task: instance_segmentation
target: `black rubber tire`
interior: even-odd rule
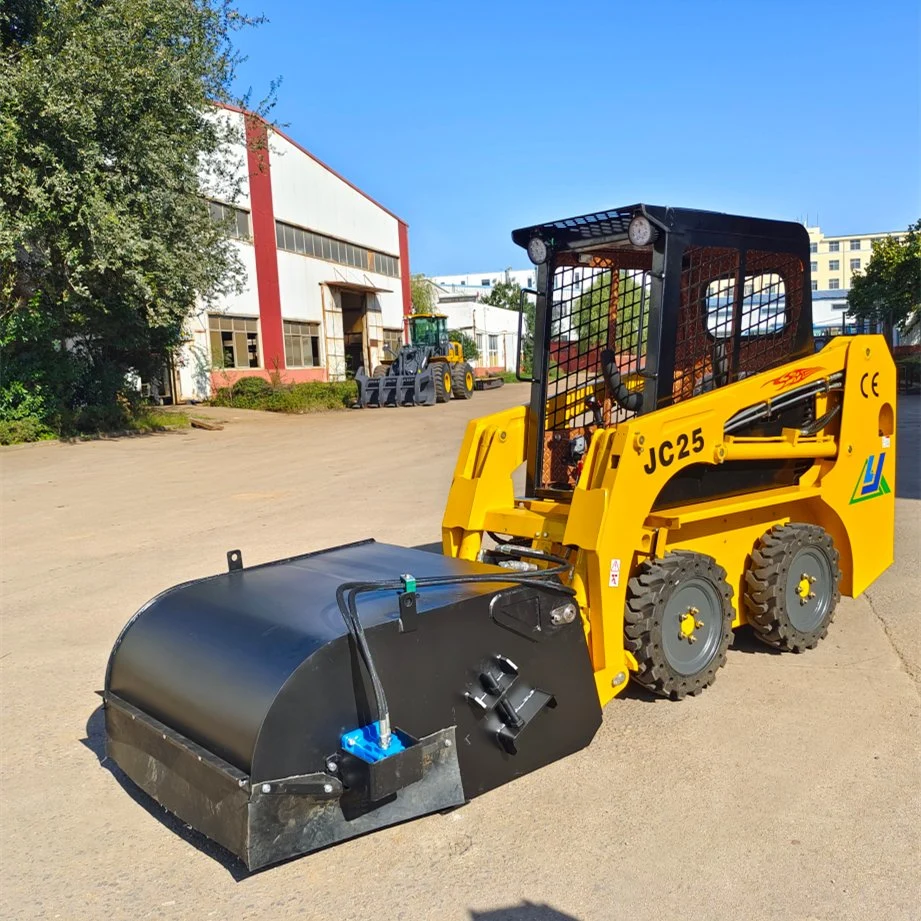
[[[451,397],[451,393],[453,389],[450,366],[445,362],[438,362],[430,365],[431,370],[433,375],[436,403],[446,403]]]
[[[452,374],[453,389],[452,394],[454,399],[468,400],[472,397],[474,392],[473,376],[473,369],[467,362],[462,362],[455,365]]]
[[[840,598],[840,580],[839,555],[830,536],[821,527],[802,523],[791,523],[774,527],[763,535],[751,554],[751,563],[745,577],[744,602],[748,621],[758,639],[774,648],[797,653],[813,648],[826,636]],[[796,610],[791,615],[789,599],[790,578],[799,581],[801,575],[793,571],[794,563],[804,552],[813,562],[826,560],[828,585],[819,587],[819,603],[814,613],[815,624],[798,624],[794,622],[802,616]]]
[[[387,376],[387,367],[381,365],[377,365],[373,370],[372,374],[372,378],[381,378]]]
[[[732,624],[734,617],[732,602],[733,591],[726,579],[726,572],[712,557],[689,551],[672,551],[661,559],[642,563],[634,576],[629,580],[625,613],[625,646],[636,658],[639,668],[633,677],[641,685],[654,693],[675,700],[698,693],[714,681],[718,670],[725,664],[727,651],[732,639]],[[712,623],[707,641],[711,648],[705,661],[693,673],[683,673],[675,668],[665,652],[666,610],[671,600],[686,587],[690,579],[696,584],[711,586],[711,596],[718,600],[720,611],[710,611],[711,618],[714,614],[720,619]]]

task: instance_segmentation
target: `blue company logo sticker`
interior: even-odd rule
[[[851,497],[849,505],[889,494],[891,490],[883,474],[886,452],[876,455],[870,455],[865,462],[860,476]]]

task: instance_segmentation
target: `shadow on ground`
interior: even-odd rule
[[[557,910],[547,905],[541,905],[528,902],[524,902],[520,905],[479,912],[470,910],[470,921],[580,921],[575,916]]]
[[[142,791],[106,756],[104,714],[103,706],[98,706],[86,723],[86,738],[81,740],[82,744],[93,752],[102,767],[107,770],[130,798],[150,815],[183,840],[219,863],[237,883],[254,875],[232,854],[192,828],[161,806],[152,798]]]

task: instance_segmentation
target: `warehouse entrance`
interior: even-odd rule
[[[352,376],[363,365],[368,371],[365,328],[365,320],[367,307],[365,294],[350,290],[340,289],[346,372]]]

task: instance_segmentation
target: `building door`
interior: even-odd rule
[[[344,340],[345,361],[347,374],[354,375],[359,368],[364,366],[369,373],[367,357],[365,332],[366,314],[366,296],[362,293],[342,289],[340,293]]]

